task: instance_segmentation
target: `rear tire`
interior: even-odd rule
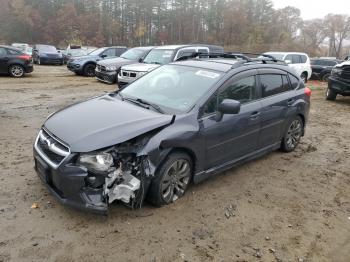
[[[19,65],[13,65],[11,66],[10,66],[9,70],[9,74],[13,77],[18,78],[23,77],[25,75],[25,71],[23,66]]]
[[[337,95],[337,93],[335,93],[332,89],[328,88],[327,87],[326,96],[326,100],[334,101],[336,99]]]
[[[193,163],[191,158],[188,154],[180,152],[176,152],[169,155],[157,171],[152,181],[148,192],[147,199],[151,204],[158,207],[169,204],[173,202],[182,197],[185,193],[191,180],[193,168]]]
[[[295,150],[295,149],[298,145],[303,134],[304,126],[303,122],[300,116],[296,116],[290,120],[287,126],[287,128],[282,139],[281,144],[281,150],[284,152],[291,152]]]
[[[95,69],[96,65],[91,63],[87,64],[84,66],[83,73],[84,76],[93,77],[95,76]]]

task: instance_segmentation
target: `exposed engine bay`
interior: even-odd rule
[[[87,186],[96,189],[103,188],[103,200],[108,204],[109,204],[115,201],[119,201],[132,208],[141,208],[145,195],[147,185],[148,186],[151,176],[153,175],[149,168],[148,156],[138,156],[137,152],[138,152],[145,141],[145,139],[134,139],[129,141],[105,150],[101,152],[86,154],[82,154],[78,159],[77,163],[84,166],[88,169],[88,175],[86,179]]]

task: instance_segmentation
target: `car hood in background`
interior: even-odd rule
[[[60,57],[63,55],[61,53],[55,52],[39,52],[40,55],[46,55],[52,57]]]
[[[124,65],[122,69],[127,71],[140,72],[149,72],[162,65],[154,64],[138,63],[140,64],[134,64],[125,66]]]
[[[343,62],[334,66],[335,67],[340,68],[338,67],[346,66],[350,66],[350,61],[346,61],[344,62]]]
[[[172,120],[172,115],[161,114],[141,107],[125,101],[122,101],[109,95],[105,95],[84,102],[78,103],[57,112],[47,119],[44,125],[46,129],[59,139],[68,144],[72,152],[88,152],[96,150],[121,143],[157,128],[170,124]]]
[[[134,62],[135,64],[135,61],[127,59],[120,57],[117,57],[113,58],[109,58],[98,62],[99,65],[108,66],[115,66],[121,64],[127,63],[130,62]]]

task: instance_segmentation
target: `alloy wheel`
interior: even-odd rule
[[[289,127],[286,138],[286,142],[287,146],[291,149],[294,149],[298,144],[302,135],[302,124],[299,119],[298,121],[297,119],[293,121]]]
[[[17,77],[22,77],[24,75],[24,71],[22,67],[20,66],[15,65],[11,67],[10,71],[12,76]]]
[[[163,199],[168,203],[175,201],[183,195],[190,181],[191,173],[190,163],[184,159],[178,159],[168,168],[162,180],[161,185],[161,191]]]

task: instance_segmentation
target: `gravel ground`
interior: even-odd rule
[[[350,98],[340,97],[334,102],[324,101],[324,83],[310,82],[309,86],[313,89],[311,115],[306,134],[296,151],[289,154],[276,152],[221,174],[199,185],[191,186],[184,198],[174,204],[161,208],[155,208],[147,204],[140,210],[131,210],[117,203],[111,207],[109,216],[101,216],[79,212],[61,205],[50,195],[33,170],[32,145],[39,128],[49,114],[70,104],[115,88],[98,82],[94,79],[76,76],[63,67],[47,66],[36,66],[34,73],[22,79],[0,77],[0,233],[0,261],[217,261],[350,261]],[[32,203],[37,203],[38,208],[32,209]]]

